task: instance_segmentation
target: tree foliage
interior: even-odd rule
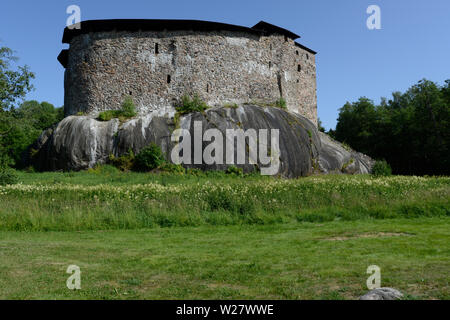
[[[23,154],[28,148],[38,138],[42,131],[50,127],[55,123],[63,119],[63,112],[62,108],[55,108],[52,104],[45,102],[40,103],[36,101],[26,101],[17,108],[0,112],[0,163],[4,166],[20,166]]]
[[[32,88],[31,80],[34,78],[34,74],[30,71],[27,66],[18,66],[16,70],[12,69],[12,64],[18,60],[13,54],[12,49],[5,47],[0,47],[0,168],[10,166],[20,166],[23,153],[38,137],[42,131],[63,118],[63,108],[55,108],[52,104],[45,102],[40,103],[36,101],[25,101],[17,107],[20,102]]]
[[[392,167],[394,174],[414,174],[418,175],[431,174],[449,174],[450,164],[450,79],[442,86],[424,79],[413,86],[404,93],[394,92],[390,100],[382,99],[380,105],[376,105],[370,100],[364,97],[360,98],[357,102],[347,103],[340,109],[337,125],[333,135],[337,140],[347,143],[351,147],[376,159],[385,159]]]
[[[321,118],[318,118],[318,130],[322,132],[324,132],[327,130],[323,127],[322,122],[320,119]]]
[[[31,80],[35,77],[34,75],[27,66],[19,66],[16,71],[11,69],[11,62],[16,62],[18,59],[13,55],[13,51],[9,48],[5,47],[0,47],[0,112],[11,108],[18,99],[22,99],[32,88]]]

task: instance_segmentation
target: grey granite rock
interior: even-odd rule
[[[171,152],[175,144],[171,139],[173,131],[178,128],[188,130],[193,140],[194,134],[194,122],[201,123],[203,133],[208,129],[218,129],[226,138],[226,129],[240,129],[244,130],[279,129],[280,165],[277,175],[288,177],[305,176],[316,173],[368,173],[373,163],[369,157],[346,148],[326,135],[318,131],[315,125],[307,119],[297,114],[277,108],[245,105],[237,108],[213,108],[202,113],[198,112],[181,116],[178,120],[174,120],[174,114],[155,112],[120,123],[117,118],[106,122],[101,122],[86,116],[70,116],[64,119],[55,127],[43,133],[33,147],[36,151],[31,161],[37,170],[80,170],[107,163],[110,155],[120,156],[131,150],[136,154],[143,148],[151,143],[155,143],[159,145],[169,161]],[[204,164],[186,164],[185,167],[194,167],[206,170],[225,170],[229,165],[223,164],[208,165]],[[260,161],[256,164],[249,164],[248,159],[241,166],[246,173],[266,167]],[[247,142],[246,150],[247,156],[251,146]],[[211,142],[203,142],[203,148]],[[235,160],[237,151],[235,147]]]
[[[368,293],[360,297],[359,300],[397,300],[402,298],[403,294],[399,291],[395,289],[387,287],[383,287],[385,288],[380,288],[369,291]]]
[[[350,174],[359,173],[369,173],[374,164],[374,160],[364,154],[357,152],[342,144],[336,141],[324,133],[319,132],[321,143],[321,149],[319,161],[320,170],[325,173],[333,173],[333,172]]]

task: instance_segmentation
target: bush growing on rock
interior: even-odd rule
[[[286,100],[283,98],[278,99],[275,103],[275,106],[282,109],[287,109],[287,107]]]
[[[224,103],[224,108],[230,108],[237,109],[239,106],[235,103],[226,103],[225,105]]]
[[[117,157],[111,154],[109,157],[110,163],[117,168],[123,171],[127,171],[132,170],[135,164],[135,156],[132,150],[130,149],[128,153]]]
[[[104,111],[99,113],[97,120],[102,121],[108,121],[114,118],[117,118],[119,110],[107,110],[109,111]]]
[[[204,111],[210,107],[205,103],[205,102],[200,99],[198,95],[194,95],[193,99],[188,95],[184,95],[181,100],[181,101],[175,108],[178,113],[182,114],[186,114],[194,112],[200,112]]]
[[[101,112],[99,114],[97,119],[101,121],[108,121],[114,118],[119,118],[122,122],[122,120],[126,120],[133,117],[137,115],[136,109],[133,101],[131,97],[127,96],[124,101],[122,105],[120,110],[109,110]]]
[[[147,147],[143,148],[135,158],[136,169],[143,171],[149,171],[157,168],[161,166],[165,163],[165,159],[160,147],[153,143]]]
[[[122,116],[126,118],[130,118],[136,116],[137,113],[136,110],[134,103],[131,97],[129,96],[127,96],[124,101],[121,108]]]

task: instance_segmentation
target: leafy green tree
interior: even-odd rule
[[[34,100],[26,101],[18,108],[14,110],[16,118],[22,119],[26,119],[31,122],[31,125],[35,128],[40,130],[44,130],[52,126],[53,124],[62,120],[63,116],[62,108],[55,108],[51,103],[45,102],[40,103]]]
[[[406,93],[411,100],[410,104],[413,111],[411,121],[414,127],[409,130],[417,135],[414,140],[416,164],[423,169],[421,173],[439,174],[449,170],[449,144],[450,106],[445,96],[445,87],[441,88],[436,84],[427,80],[421,80],[420,82],[409,89]],[[416,153],[420,150],[420,154]]]
[[[7,165],[20,166],[25,152],[31,144],[33,144],[42,132],[44,130],[50,127],[54,124],[62,120],[63,116],[60,108],[56,108],[51,104],[47,102],[38,103],[37,101],[26,101],[17,108],[0,112],[0,150],[2,155],[0,161]]]
[[[27,66],[19,66],[15,71],[11,67],[12,63],[17,61],[12,50],[6,47],[0,47],[0,167],[13,166],[20,166],[23,154],[28,148],[39,136],[43,130],[49,127],[63,118],[63,112],[62,108],[56,108],[51,104],[47,102],[27,101],[23,102],[18,108],[17,105],[32,88],[31,80],[34,78],[34,74],[30,72]]]
[[[337,140],[345,142],[355,149],[365,153],[376,159],[385,159],[392,167],[394,174],[450,174],[450,80],[446,81],[444,86],[440,86],[433,82],[423,79],[404,93],[394,92],[390,100],[382,99],[380,105],[376,106],[366,98],[360,98],[357,102],[345,104],[340,110],[336,131],[332,133]]]
[[[22,154],[27,148],[40,134],[41,130],[34,128],[32,124],[25,119],[17,118],[14,112],[8,111],[0,113],[0,131],[2,134],[0,137],[0,149],[4,164],[16,166],[20,164]]]
[[[322,124],[322,120],[321,122],[320,118],[318,118],[318,130],[322,132],[325,132],[326,131]]]
[[[340,110],[339,116],[336,128],[335,135],[337,140],[344,142],[359,151],[365,153],[369,153],[371,148],[371,144],[373,137],[373,125],[375,124],[376,116],[375,105],[369,98],[361,97],[357,102],[351,103],[347,102]]]
[[[11,62],[15,62],[19,59],[13,55],[13,51],[9,48],[5,47],[0,47],[0,112],[7,110],[13,106],[17,101],[18,99],[22,99],[33,87],[30,80],[35,77],[34,73],[30,72],[28,66],[19,66],[16,71],[11,69]]]

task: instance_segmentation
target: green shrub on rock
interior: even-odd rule
[[[121,115],[126,118],[131,118],[137,115],[136,109],[134,103],[131,97],[129,96],[127,96],[124,101],[121,107]]]
[[[283,98],[278,99],[275,103],[275,106],[282,109],[287,109],[287,107],[286,100]]]
[[[104,111],[99,113],[97,120],[102,121],[108,121],[114,118],[117,118],[120,110],[107,110],[109,111]]]
[[[158,145],[153,143],[147,147],[143,148],[135,158],[136,164],[137,169],[144,171],[149,171],[157,168],[161,166],[165,163],[165,158],[161,149]]]
[[[126,120],[133,117],[137,115],[136,109],[133,101],[131,97],[127,96],[124,101],[122,105],[120,110],[109,110],[101,112],[99,114],[97,119],[100,121],[108,121],[114,118],[118,118],[122,121]]]
[[[132,150],[130,149],[128,153],[117,157],[111,154],[109,158],[110,163],[117,168],[123,171],[127,171],[132,170],[135,165],[135,156]]]
[[[175,107],[176,111],[181,114],[186,114],[194,112],[200,112],[204,111],[210,107],[203,101],[202,101],[198,95],[194,95],[193,99],[188,95],[184,95],[182,98],[180,103],[176,106]]]

